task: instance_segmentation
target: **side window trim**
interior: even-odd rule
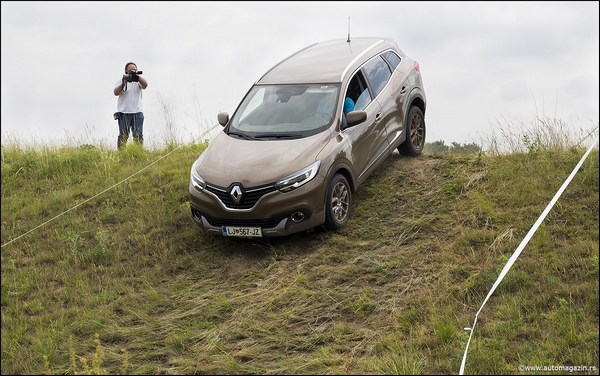
[[[389,66],[392,73],[393,74],[397,67],[402,62],[402,58],[392,49],[389,49],[385,51],[380,54]],[[398,61],[395,65],[387,55],[388,54],[392,54],[396,57]]]

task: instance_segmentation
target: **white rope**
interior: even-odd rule
[[[23,237],[47,224],[64,215],[72,211],[82,205],[105,193],[110,190],[132,178],[165,158],[187,144],[182,144],[174,149],[168,153],[162,156],[150,164],[146,166],[134,173],[128,177],[114,184],[108,188],[61,213],[39,225],[30,230],[23,234],[9,241],[1,246],[0,249],[18,240]],[[219,124],[217,124],[205,132],[195,140],[192,143],[196,142],[207,134],[215,128]]]
[[[569,176],[562,185],[528,233],[505,265],[491,289],[484,300],[481,306],[477,312],[472,327],[463,329],[471,331],[467,344],[465,348],[464,355],[462,360],[459,374],[463,375],[469,346],[474,331],[478,316],[486,303],[521,253],[548,213],[562,194],[571,181],[598,141],[598,136],[596,138]]]

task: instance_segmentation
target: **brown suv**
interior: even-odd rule
[[[231,117],[226,113],[219,113],[218,121],[224,127],[192,166],[189,190],[190,206],[193,218],[205,232],[240,237],[281,236],[307,230],[322,225],[331,230],[338,230],[347,223],[351,212],[353,191],[397,148],[403,155],[418,156],[425,144],[425,119],[426,99],[418,63],[403,53],[392,39],[385,38],[353,38],[328,41],[308,46],[275,65],[253,85]]]

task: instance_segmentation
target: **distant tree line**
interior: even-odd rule
[[[448,153],[457,154],[479,154],[482,150],[481,146],[480,146],[475,143],[468,143],[463,144],[454,142],[451,143],[451,145],[446,145],[444,141],[441,140],[430,143],[426,143],[424,147],[424,153],[429,154],[444,154]]]

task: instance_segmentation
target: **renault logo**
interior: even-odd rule
[[[230,196],[235,203],[238,204],[241,202],[243,195],[243,193],[241,188],[239,185],[235,185],[231,190],[229,194],[230,194]]]

